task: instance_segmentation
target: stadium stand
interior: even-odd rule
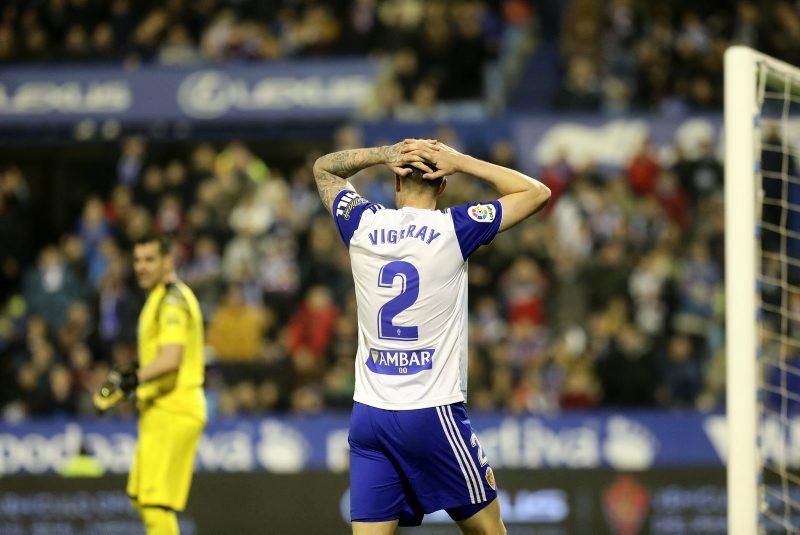
[[[7,156],[0,163],[0,403],[7,421],[54,414],[92,415],[89,395],[111,367],[130,364],[141,297],[133,288],[128,255],[131,242],[152,228],[177,236],[180,273],[196,292],[207,320],[210,363],[207,386],[213,416],[270,410],[304,412],[348,405],[353,386],[352,358],[356,344],[354,301],[346,251],[318,201],[309,165],[327,146],[314,142],[303,162],[267,161],[245,142],[190,143],[164,148],[134,136],[120,142],[115,175],[99,177],[107,184],[82,202],[81,213],[54,237],[42,232],[25,167]],[[557,95],[547,103],[550,110],[596,112],[720,110],[722,53],[730,43],[749,44],[795,64],[800,63],[800,12],[790,2],[648,2],[575,0],[561,13],[551,2],[503,1],[427,2],[412,0],[314,2],[24,0],[5,2],[0,15],[0,63],[25,65],[50,62],[186,65],[273,61],[319,56],[372,55],[390,59],[391,68],[380,82],[379,99],[362,112],[366,118],[419,119],[437,102],[486,98],[484,66],[499,58],[503,78],[530,83],[523,62],[543,65],[540,54],[552,52],[547,40],[557,41]],[[719,408],[724,400],[722,166],[710,144],[697,155],[661,155],[645,143],[622,171],[558,161],[539,170],[555,197],[543,217],[497,238],[491,255],[478,252],[470,263],[471,331],[470,397],[475,410],[554,411],[602,406]],[[488,158],[513,168],[519,157],[508,140],[497,139]],[[466,181],[448,191],[445,205],[488,195]],[[376,202],[392,204],[392,188],[355,180],[362,192]],[[361,138],[358,125],[339,129],[333,148],[349,148]]]
[[[129,244],[150,227],[177,235],[180,275],[195,289],[207,319],[211,360],[208,388],[216,415],[274,410],[312,411],[348,403],[352,387],[352,357],[355,347],[355,311],[347,255],[319,202],[306,162],[285,174],[270,167],[241,143],[195,146],[189,158],[151,159],[144,141],[133,138],[122,143],[115,185],[107,197],[87,197],[80,216],[58,241],[35,251],[36,262],[19,265],[14,260],[35,252],[3,251],[5,303],[0,333],[5,416],[91,413],[87,395],[110,367],[129,364],[140,297],[133,287],[128,256]],[[482,409],[502,408],[517,412],[612,406],[716,406],[721,402],[722,320],[722,245],[721,166],[715,159],[679,160],[666,167],[645,147],[621,174],[608,174],[592,167],[576,169],[563,162],[541,170],[557,197],[541,220],[499,236],[490,254],[477,253],[471,262],[471,404]],[[2,242],[18,244],[31,218],[25,177],[13,166],[2,169]],[[443,203],[451,204],[489,195],[461,181]],[[391,190],[372,182],[361,190],[377,201],[391,204]],[[492,156],[495,161],[514,164],[513,148],[499,142]]]

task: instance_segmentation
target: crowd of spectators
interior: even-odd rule
[[[486,85],[510,83],[514,62],[524,61],[537,38],[555,32],[544,25],[556,25],[562,80],[553,104],[568,111],[602,111],[618,115],[634,110],[667,111],[716,108],[721,104],[722,54],[732,44],[749,45],[793,64],[800,64],[800,5],[788,0],[717,0],[709,2],[647,2],[643,0],[574,0],[561,4],[553,0],[339,0],[332,2],[293,0],[259,2],[252,0],[146,0],[10,0],[0,9],[0,63],[71,62],[118,63],[133,68],[140,64],[195,65],[234,61],[259,62],[291,58],[359,55],[386,59],[373,101],[363,110],[364,117],[414,119],[436,116],[439,102],[492,98]],[[496,59],[502,80],[495,80],[486,67]]]
[[[317,195],[310,167],[314,157],[285,173],[272,168],[243,144],[234,142],[220,148],[205,144],[194,146],[189,159],[153,159],[144,141],[130,138],[121,146],[115,187],[107,197],[88,197],[78,222],[56,242],[39,250],[36,264],[14,268],[11,254],[3,258],[5,297],[0,322],[1,401],[5,418],[90,412],[89,394],[112,366],[129,366],[135,356],[135,322],[143,297],[132,280],[129,253],[131,242],[152,228],[175,235],[178,274],[195,290],[206,318],[209,366],[206,386],[214,416],[288,410],[302,413],[350,405],[356,345],[356,312],[348,255]],[[588,166],[576,169],[563,160],[542,169],[541,177],[552,189],[554,197],[544,213],[499,236],[470,259],[470,403],[476,410],[551,411],[596,407],[719,407],[724,386],[722,165],[710,153],[663,163],[646,144],[625,169],[611,174]],[[13,167],[1,171],[0,230],[13,233],[26,209],[25,178]],[[373,201],[393,205],[392,181],[387,169],[371,169],[354,178],[356,187]],[[492,197],[478,181],[455,176],[442,205]],[[512,144],[500,139],[486,157],[500,164],[517,166]],[[359,129],[347,126],[336,137],[336,149],[360,145]],[[461,146],[450,130],[443,131],[452,145]]]
[[[56,242],[31,250],[32,194],[24,173],[16,165],[0,165],[0,402],[4,419],[92,413],[90,396],[112,367],[128,367],[135,361],[136,318],[144,298],[131,277],[130,244],[152,229],[174,235],[179,276],[194,289],[205,315],[209,365],[206,386],[213,416],[275,411],[311,412],[350,405],[357,338],[355,305],[348,255],[317,195],[310,167],[317,153],[289,169],[266,162],[244,143],[200,144],[165,157],[138,137],[121,143],[112,191],[87,197],[78,220]],[[696,155],[675,154],[667,161],[646,142],[622,170],[610,171],[560,160],[541,169],[540,178],[553,190],[553,198],[544,213],[500,236],[470,259],[470,405],[479,410],[550,411],[603,407],[718,408],[724,399],[722,166],[709,139]],[[390,68],[379,77],[375,98],[361,111],[366,117],[426,118],[439,100],[480,98],[485,60],[515,54],[535,24],[537,3],[524,0],[446,2],[421,0],[253,1],[11,0],[0,11],[0,62],[81,61],[180,65],[352,54],[382,54]],[[720,105],[722,53],[730,43],[748,44],[800,65],[800,15],[796,4],[778,0],[705,3],[575,0],[566,5],[559,38],[565,79],[556,104],[568,110],[627,112],[634,109],[716,108]],[[767,325],[800,317],[800,281],[787,282],[777,255],[782,250],[783,184],[765,183],[764,220],[765,279],[761,287]],[[392,182],[387,170],[371,169],[353,179],[357,188],[371,200],[393,206]],[[455,177],[441,204],[448,205],[492,197],[477,181]],[[485,158],[518,169],[512,143],[498,139]],[[800,353],[791,339],[777,338],[764,350],[797,363]],[[360,129],[345,126],[334,139],[334,149],[361,146]],[[763,158],[764,169],[795,168],[772,155]],[[457,148],[464,148],[452,130],[442,129],[438,135]],[[787,381],[768,374],[773,384]]]
[[[702,110],[721,107],[724,52],[729,45],[740,44],[755,48],[795,65],[800,64],[800,4],[786,0],[718,0],[706,2],[649,2],[638,0],[572,0],[568,5],[562,23],[560,50],[563,69],[562,89],[556,102],[562,109],[605,112],[620,114],[636,109],[663,111],[680,110],[689,107]]]
[[[341,0],[329,2],[314,0],[286,0],[266,2],[251,0],[146,0],[10,0],[0,11],[0,63],[70,62],[117,63],[133,68],[146,62],[167,65],[217,64],[223,62],[265,62],[285,59],[353,55],[368,56],[388,59],[378,101],[368,112],[371,116],[402,114],[411,104],[428,110],[440,100],[476,99],[483,95],[484,62],[496,56],[505,43],[519,42],[520,29],[531,26],[532,14],[528,0],[473,0],[454,2],[443,0]]]

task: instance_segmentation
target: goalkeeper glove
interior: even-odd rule
[[[104,412],[116,405],[124,399],[138,387],[138,379],[135,370],[124,372],[114,370],[110,372],[107,379],[98,392],[94,393],[93,400],[95,408],[100,412]]]

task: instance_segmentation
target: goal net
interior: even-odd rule
[[[727,409],[729,433],[728,478],[729,533],[739,535],[758,533],[800,533],[800,342],[800,155],[800,69],[744,47],[731,47],[725,55],[725,152],[727,392]]]

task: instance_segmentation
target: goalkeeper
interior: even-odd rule
[[[161,236],[147,236],[134,244],[134,267],[138,284],[149,294],[138,319],[138,346],[139,368],[134,371],[113,371],[101,389],[94,397],[95,406],[103,412],[134,392],[139,412],[137,445],[128,480],[127,493],[141,516],[148,535],[170,535],[179,533],[176,511],[182,511],[185,507],[191,483],[195,451],[206,421],[206,404],[202,386],[204,378],[203,341],[203,322],[198,302],[190,289],[176,278],[168,238]]]

